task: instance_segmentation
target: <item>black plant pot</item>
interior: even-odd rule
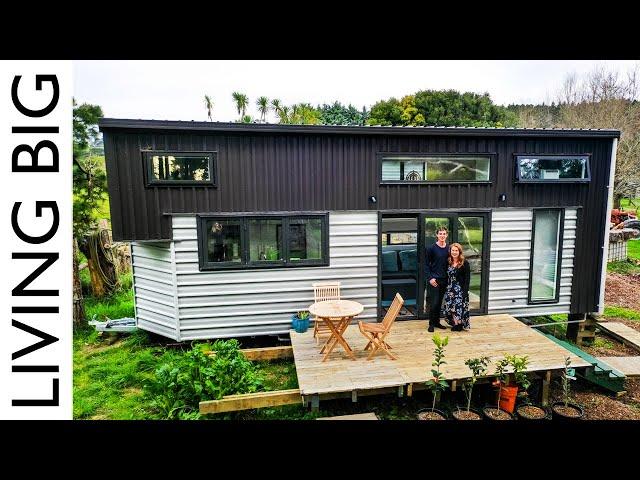
[[[447,420],[449,418],[448,417],[447,413],[443,411],[438,409],[425,408],[418,411],[416,417],[418,420],[422,420],[420,417],[420,413],[426,412],[431,413],[432,411],[437,414],[441,416],[443,420]],[[427,420],[432,420],[436,421],[433,419],[424,419]]]
[[[571,402],[568,402],[567,406],[571,407],[577,411],[580,415],[572,416],[566,415],[565,413],[557,411],[555,407],[564,407],[564,402],[560,401],[552,404],[553,420],[560,422],[573,422],[581,420],[584,416],[584,410],[581,406]]]
[[[549,408],[536,404],[523,404],[516,407],[516,412],[518,420],[527,421],[544,421],[551,420],[551,412]],[[544,412],[544,417],[533,417],[526,414],[525,412],[521,411],[522,408],[527,406],[536,407]]]
[[[469,411],[475,413],[480,418],[475,419],[471,419],[457,418],[456,415],[457,412],[466,412],[467,410],[466,406],[460,406],[460,407],[454,410],[453,409],[451,413],[451,417],[455,420],[462,421],[467,421],[482,420],[484,416],[482,411],[481,410],[474,407],[470,408]]]
[[[509,418],[499,419],[493,417],[487,414],[487,410],[490,409],[496,409],[498,408],[494,405],[488,405],[483,408],[483,413],[484,417],[488,420],[496,421],[509,420],[515,420],[514,416],[510,413],[504,410],[500,409],[500,411],[509,416]]]

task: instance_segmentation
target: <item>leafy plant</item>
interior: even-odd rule
[[[431,370],[433,378],[426,382],[426,386],[432,391],[433,395],[432,412],[435,410],[436,401],[438,393],[445,390],[449,385],[443,378],[440,369],[441,366],[446,363],[443,359],[445,355],[444,352],[444,347],[448,344],[449,336],[442,338],[437,333],[433,335],[432,340],[436,347],[434,351],[434,361],[432,362],[432,366],[437,368]]]
[[[505,384],[506,386],[508,379],[508,373],[505,371],[510,364],[510,359],[509,355],[505,354],[503,359],[500,360],[496,365],[496,369],[495,373],[496,377],[496,382],[493,384],[498,386],[498,395],[497,410],[500,410],[500,404],[502,389],[502,385]]]
[[[531,385],[531,382],[526,372],[529,361],[528,356],[523,356],[513,355],[508,357],[509,359],[509,363],[513,369],[514,378],[516,383],[523,393],[526,403],[529,403],[528,394],[528,390]]]
[[[464,362],[472,372],[472,377],[462,385],[463,390],[467,398],[467,411],[469,413],[472,396],[472,392],[475,384],[478,378],[486,375],[488,363],[490,362],[489,358],[486,356],[478,358],[468,359]]]
[[[297,317],[302,320],[309,318],[309,312],[307,311],[300,311],[298,312],[297,313]]]
[[[565,366],[564,370],[562,374],[562,382],[564,402],[564,406],[568,407],[570,392],[570,380],[576,380],[573,369],[570,369],[571,361],[570,357],[565,357]]]
[[[156,370],[154,379],[146,386],[152,399],[151,403],[164,419],[196,418],[200,400],[219,399],[226,395],[256,391],[261,384],[253,364],[246,359],[240,350],[238,341],[234,339],[228,341],[218,340],[212,346],[213,355],[207,356],[199,345],[194,345],[191,350],[180,356],[170,353],[164,355],[165,361]]]

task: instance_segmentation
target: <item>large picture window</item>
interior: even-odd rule
[[[414,183],[418,182],[425,183],[459,183],[490,182],[491,155],[442,154],[425,155],[382,154],[381,159],[381,183]]]
[[[533,227],[530,263],[529,296],[529,304],[542,303],[558,303],[559,297],[563,225],[564,212],[560,209],[536,209],[533,213]]]
[[[516,173],[517,181],[525,183],[528,182],[587,182],[590,180],[589,159],[589,155],[516,155]]]
[[[216,186],[216,152],[177,152],[155,151],[143,151],[143,159],[148,186],[165,186],[193,185]]]
[[[262,268],[328,265],[328,214],[304,214],[288,215],[267,214],[258,216],[198,216],[198,237],[200,266],[201,270]]]

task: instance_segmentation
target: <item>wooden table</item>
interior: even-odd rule
[[[324,353],[323,363],[328,357],[328,356],[337,344],[340,343],[348,355],[355,361],[355,357],[353,351],[342,335],[350,323],[351,319],[364,311],[364,306],[358,302],[347,300],[327,300],[325,301],[317,302],[309,306],[308,311],[323,321],[331,331],[331,335],[320,351],[321,354]]]

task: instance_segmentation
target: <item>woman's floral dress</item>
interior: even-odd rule
[[[469,314],[469,301],[457,279],[456,273],[457,268],[449,265],[447,272],[448,276],[448,283],[444,299],[444,316],[448,324],[452,326],[459,324],[461,322],[464,329],[470,329]]]

